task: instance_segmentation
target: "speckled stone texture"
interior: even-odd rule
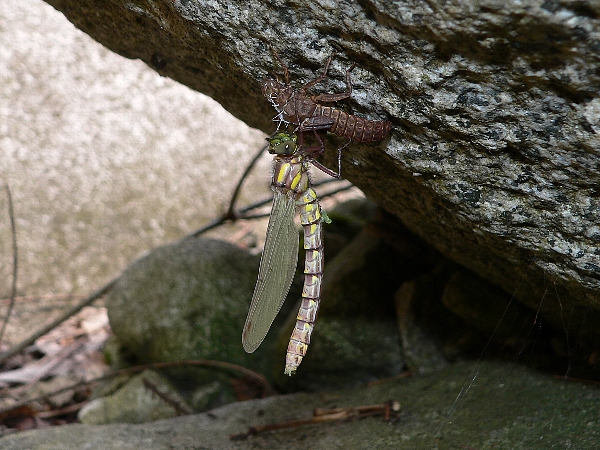
[[[385,1],[339,2],[249,1],[245,2],[162,0],[145,2],[48,0],[77,26],[110,49],[130,58],[140,58],[160,73],[207,94],[250,125],[272,133],[274,110],[260,95],[260,81],[281,69],[275,64],[268,48],[274,48],[289,66],[292,80],[299,85],[313,78],[328,56],[335,52],[330,81],[316,87],[319,92],[343,91],[343,74],[353,61],[354,94],[343,107],[365,117],[392,120],[394,128],[390,138],[377,146],[351,145],[344,150],[343,174],[445,255],[502,287],[531,308],[541,307],[549,323],[597,341],[600,304],[600,202],[598,189],[600,141],[600,3],[582,1]],[[329,151],[324,161],[332,167],[335,151]],[[342,142],[328,142],[330,150]]]

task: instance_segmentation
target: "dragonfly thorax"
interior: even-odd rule
[[[309,186],[309,182],[308,165],[305,159],[301,154],[294,156],[290,156],[276,157],[274,163],[274,173],[272,181],[272,187],[276,190],[282,190],[288,192],[289,195],[296,196],[305,192]]]

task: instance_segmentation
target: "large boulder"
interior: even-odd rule
[[[211,239],[187,239],[158,248],[132,263],[123,273],[108,297],[107,305],[111,328],[126,353],[143,363],[199,359],[227,361],[263,370],[266,363],[266,356],[248,355],[241,346],[241,332],[254,286],[258,264],[258,258],[232,244]]]
[[[372,1],[348,3],[248,2],[160,0],[142,4],[112,0],[102,1],[46,0],[69,18],[73,23],[112,50],[130,58],[140,58],[160,73],[213,97],[236,116],[255,127],[272,133],[274,111],[261,95],[260,81],[281,70],[269,50],[275,50],[289,66],[292,79],[298,86],[314,78],[328,56],[336,52],[331,69],[332,80],[315,88],[328,93],[343,90],[343,73],[353,63],[354,94],[343,106],[352,111],[371,118],[392,120],[392,137],[378,146],[351,145],[344,150],[343,175],[404,222],[413,231],[451,259],[471,269],[533,309],[544,303],[545,322],[578,334],[579,338],[598,342],[600,313],[600,201],[598,195],[600,140],[600,57],[600,6],[597,2],[527,1],[509,5],[499,0],[455,2],[394,2]],[[332,167],[335,151],[324,159]]]

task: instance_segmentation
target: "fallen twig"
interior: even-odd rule
[[[46,411],[39,412],[35,413],[35,416],[41,419],[48,419],[60,416],[67,414],[71,414],[77,412],[84,406],[89,402],[85,401],[74,404],[58,409]]]
[[[20,391],[26,391],[30,389],[33,384],[48,376],[51,371],[74,353],[81,349],[86,344],[85,340],[80,339],[68,345],[62,347],[62,349],[55,354],[47,355],[40,359],[23,367],[0,373],[0,381],[8,383],[25,383],[16,390]],[[16,392],[13,388],[13,394]]]
[[[186,360],[182,361],[164,362],[146,364],[113,371],[104,375],[88,381],[79,382],[52,392],[19,402],[7,408],[0,410],[0,417],[16,409],[24,407],[32,403],[72,390],[98,382],[113,378],[119,376],[135,374],[151,369],[155,370],[185,366],[193,366],[208,367],[231,372],[238,373],[247,378],[261,388],[262,397],[266,397],[274,394],[275,392],[263,375],[241,366],[235,364],[222,361],[210,360]]]
[[[326,409],[320,408],[314,409],[312,418],[269,424],[261,426],[249,427],[247,431],[243,433],[235,434],[230,436],[230,440],[242,440],[254,435],[270,431],[296,427],[324,422],[341,421],[357,419],[379,415],[384,415],[384,420],[388,420],[400,410],[400,404],[396,401],[391,400],[383,404],[370,405],[355,407]]]
[[[142,377],[142,381],[145,387],[149,390],[154,394],[160,398],[166,403],[175,409],[177,415],[188,415],[194,412],[186,405],[176,399],[161,391],[159,387],[156,384],[144,377]]]

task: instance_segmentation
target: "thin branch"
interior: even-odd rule
[[[74,315],[86,306],[88,306],[111,290],[119,279],[117,278],[108,283],[104,286],[93,293],[81,302],[69,309],[59,317],[52,322],[0,355],[0,363],[22,351],[28,346],[33,344],[37,339],[43,336]]]
[[[192,238],[195,238],[223,224],[231,219],[226,215],[228,214],[223,214],[223,215],[213,220],[204,226],[197,230],[181,238],[181,241]]]
[[[245,219],[250,219],[263,217],[269,215],[268,213],[266,214],[247,216],[244,215],[245,213],[255,209],[259,208],[268,204],[272,202],[272,197],[268,197],[259,201],[255,203],[239,209],[238,218]],[[331,196],[354,187],[354,185],[350,184],[349,185],[341,187],[332,191],[327,193],[320,196],[320,200]],[[315,184],[311,187],[318,187],[331,183],[341,182],[337,179],[327,179]]]
[[[231,199],[229,203],[229,207],[226,215],[229,219],[234,220],[236,216],[235,208],[235,204],[237,200],[243,183],[249,174],[252,169],[260,158],[264,152],[269,146],[267,143],[253,158],[246,168],[244,172],[238,181],[233,193]]]
[[[261,218],[269,216],[270,214],[269,212],[263,213],[259,213],[246,215],[245,212],[263,206],[273,200],[271,198],[267,199],[239,210],[240,214],[238,216],[239,219],[249,220]],[[329,192],[319,196],[319,200],[332,196],[336,194],[350,189],[355,186],[351,184],[345,185],[347,186],[342,186]],[[341,180],[325,180],[319,184],[315,184],[315,188],[324,184],[338,182]]]
[[[16,227],[14,217],[14,212],[11,192],[8,183],[5,187],[7,198],[9,216],[11,225],[11,229],[13,253],[13,263],[12,286],[9,307],[8,309],[0,331],[0,343],[3,336],[14,307],[16,297],[18,268],[18,254],[16,232]]]
[[[197,237],[202,234],[210,230],[219,226],[228,221],[234,221],[238,218],[238,214],[235,210],[235,204],[238,198],[243,183],[252,169],[260,158],[265,150],[268,148],[268,144],[267,144],[257,152],[244,171],[237,184],[230,199],[227,212],[216,219],[210,222],[206,225],[181,239],[184,240]]]
[[[142,377],[142,381],[145,387],[173,408],[178,416],[192,414],[193,410],[188,406],[182,402],[177,399],[170,396],[166,393],[162,391],[155,383],[145,377]]]
[[[8,407],[0,410],[0,417],[12,411],[28,405],[33,402],[40,401],[59,394],[98,382],[107,380],[115,377],[139,373],[149,369],[156,370],[185,366],[192,366],[207,367],[234,373],[239,374],[248,379],[262,389],[262,398],[276,394],[274,390],[263,375],[241,366],[235,364],[222,361],[212,360],[185,360],[180,361],[151,363],[112,371],[104,375],[88,381],[79,382],[52,392],[22,401]]]
[[[329,192],[323,193],[325,194],[320,194],[319,198],[322,199],[333,196],[338,193],[356,187],[352,183],[348,182],[348,184],[344,186],[339,187]],[[342,182],[345,180],[333,179],[327,179],[313,185],[313,187],[318,187],[322,186],[326,184],[338,182]]]
[[[251,204],[239,209],[237,213],[234,214],[235,219],[229,217],[228,213],[224,214],[201,228],[185,236],[182,240],[198,237],[200,235],[208,231],[221,225],[227,221],[241,219],[248,220],[260,218],[269,216],[269,213],[261,213],[254,215],[244,215],[248,212],[266,205],[272,202],[272,197],[270,196],[255,203]],[[320,196],[320,199],[326,198],[346,190],[351,189],[355,185],[349,184],[339,188]],[[313,187],[319,187],[331,183],[341,182],[337,179],[327,179],[313,185]]]

